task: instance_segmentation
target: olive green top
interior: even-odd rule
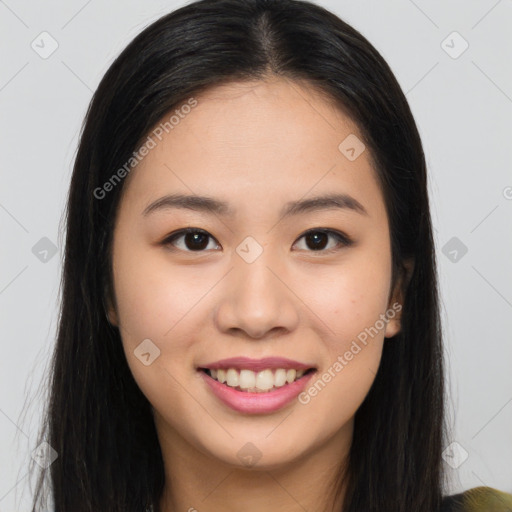
[[[507,493],[490,487],[481,486],[473,488],[455,495],[445,497],[440,512],[512,512],[512,494]]]
[[[484,487],[483,486],[473,488],[458,494],[444,497],[441,508],[439,512],[512,512],[512,494],[506,493],[490,487]],[[153,512],[153,506],[146,507],[146,512]]]

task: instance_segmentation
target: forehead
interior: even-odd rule
[[[375,202],[382,199],[369,151],[365,149],[359,128],[342,109],[337,107],[322,94],[307,84],[278,79],[264,81],[234,82],[213,88],[193,98],[197,102],[193,108],[180,110],[180,104],[162,120],[161,127],[175,113],[171,130],[167,125],[159,139],[153,136],[156,144],[129,175],[127,197],[128,201],[138,201],[140,206],[167,193],[182,193],[214,196],[233,203],[233,198],[243,203],[254,202],[253,211],[264,201],[267,205],[274,203],[279,210],[284,202],[297,199],[309,193],[313,195],[329,192],[348,193]],[[347,144],[361,153],[354,159],[346,154]]]

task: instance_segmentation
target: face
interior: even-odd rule
[[[361,151],[361,133],[348,117],[307,85],[277,79],[222,85],[196,97],[195,107],[180,110],[179,121],[157,138],[155,145],[127,178],[116,220],[113,243],[114,302],[109,302],[109,319],[119,328],[126,357],[135,380],[152,405],[160,444],[226,464],[264,468],[285,467],[310,454],[346,452],[353,430],[353,417],[369,390],[378,368],[385,339],[400,330],[396,291],[392,289],[390,235],[385,206],[368,150]],[[180,203],[160,199],[170,195],[192,196]],[[330,195],[331,201],[310,201]],[[216,202],[198,201],[204,195]]]

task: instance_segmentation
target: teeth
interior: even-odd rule
[[[217,379],[220,383],[225,383],[226,381],[226,371],[223,369],[218,369],[217,371],[217,375],[215,378],[212,373],[212,377]]]
[[[292,383],[295,379],[296,375],[296,370],[292,369],[287,370],[286,379],[288,383]]]
[[[287,382],[286,377],[287,373],[285,369],[277,369],[275,373],[275,385],[276,387],[280,387],[284,385]]]
[[[256,376],[256,386],[259,390],[266,391],[271,390],[274,386],[274,377],[272,371],[269,369],[259,372]],[[255,372],[250,372],[253,373]]]
[[[255,387],[256,383],[256,377],[254,372],[247,370],[242,370],[241,369],[240,374],[239,384],[242,389],[247,389]]]
[[[228,386],[233,387],[237,387],[239,384],[239,374],[237,370],[231,368],[227,370],[226,377],[226,382]]]
[[[245,369],[239,370],[232,368],[227,369],[209,370],[211,377],[221,383],[225,383],[230,387],[237,388],[240,390],[252,392],[265,392],[275,388],[279,388],[287,384],[292,383],[300,378],[305,374],[305,370],[285,369],[276,369],[274,373],[271,369],[266,369],[259,372],[255,372]]]

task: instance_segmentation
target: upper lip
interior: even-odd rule
[[[210,369],[227,369],[231,368],[240,369],[248,369],[256,372],[268,369],[295,369],[297,370],[314,368],[314,366],[306,364],[286,358],[278,357],[269,357],[258,359],[256,359],[240,356],[219,360],[214,362],[199,366],[199,368]]]

